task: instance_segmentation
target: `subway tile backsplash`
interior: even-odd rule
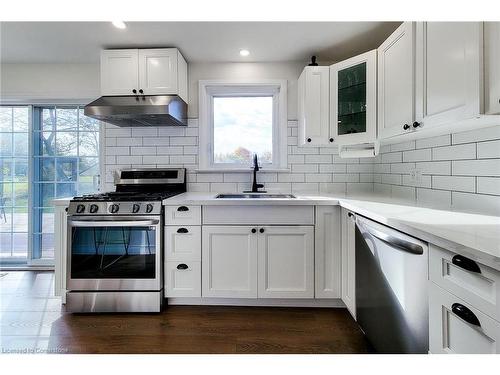
[[[249,189],[251,185],[251,169],[246,173],[217,172],[211,173],[198,173],[198,119],[190,119],[186,127],[121,128],[106,124],[104,151],[105,149],[105,190],[113,190],[114,172],[122,168],[141,167],[185,167],[187,171],[188,191],[236,192]],[[300,147],[297,143],[297,121],[288,121],[288,172],[266,172],[265,167],[259,174],[258,180],[265,184],[266,190],[299,193],[334,193],[335,194],[373,192],[373,159],[339,159],[337,148],[327,147]]]
[[[418,204],[440,208],[450,208],[496,215],[500,215],[500,126],[435,137],[381,147],[381,154],[376,157],[373,165],[374,175],[374,192],[392,197],[415,200]],[[420,175],[417,182],[411,176],[412,172],[418,171]],[[399,157],[402,153],[402,163]]]
[[[278,191],[288,193],[311,193],[356,194],[373,192],[398,199],[410,200],[422,205],[440,208],[449,208],[500,215],[500,126],[382,146],[380,154],[376,158],[340,159],[337,147],[300,147],[297,143],[297,121],[289,120],[288,125],[288,172],[259,172],[259,180],[265,184],[268,191]],[[188,191],[234,192],[249,189],[251,184],[250,170],[246,173],[217,172],[209,173],[198,173],[198,119],[190,119],[187,127],[120,128],[106,124],[105,139],[105,190],[113,190],[114,171],[122,168],[139,167],[187,167]],[[410,176],[412,172],[419,171],[417,181]]]

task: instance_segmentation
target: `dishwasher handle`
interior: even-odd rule
[[[408,241],[402,238],[397,237],[383,232],[379,230],[364,224],[361,224],[359,219],[356,224],[374,237],[382,241],[388,245],[399,250],[407,252],[413,254],[417,255],[421,255],[425,252],[421,245]]]

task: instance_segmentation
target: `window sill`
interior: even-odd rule
[[[236,168],[232,169],[228,168],[214,168],[212,169],[195,169],[194,171],[198,173],[220,173],[224,172],[229,173],[251,173],[253,170],[253,168]],[[287,168],[275,168],[271,169],[259,169],[259,173],[289,173],[291,170]]]

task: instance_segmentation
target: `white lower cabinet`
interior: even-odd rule
[[[166,263],[165,274],[165,295],[168,297],[201,297],[201,265],[199,261],[192,261],[184,262],[180,261],[176,262],[171,261]]]
[[[314,226],[267,226],[259,227],[258,240],[258,298],[314,298]]]
[[[500,323],[483,313],[464,301],[431,282],[430,281],[429,296],[429,351],[434,354],[442,353],[459,354],[477,354],[500,353]]]
[[[355,285],[355,223],[354,214],[345,209],[342,209],[342,220],[341,224],[342,230],[342,252],[341,256],[342,262],[341,272],[342,278],[342,287],[341,294],[342,300],[355,320],[356,318]]]
[[[341,208],[338,206],[316,206],[315,245],[314,251],[315,257],[315,267],[314,274],[315,280],[315,298],[341,298]]]
[[[314,298],[314,226],[210,226],[204,225],[202,231],[202,297],[239,298]]]
[[[252,226],[203,226],[202,231],[202,295],[206,297],[257,298],[257,228]],[[256,233],[251,233],[254,228]]]

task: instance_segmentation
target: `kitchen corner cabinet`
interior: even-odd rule
[[[378,135],[380,139],[388,138],[410,132],[414,129],[415,115],[415,36],[416,22],[403,22],[377,50],[377,66],[378,74],[377,78],[378,120]]]
[[[356,318],[355,287],[355,218],[354,214],[345,209],[342,209],[341,217],[342,243],[342,252],[341,256],[342,262],[341,272],[342,276],[342,285],[341,294],[342,300],[355,320]]]
[[[373,50],[330,66],[330,121],[336,143],[340,145],[345,144],[356,144],[372,142],[376,140],[377,132],[377,93],[376,89],[377,83],[377,73],[376,69],[377,59],[377,51]]]
[[[315,257],[315,298],[341,298],[341,208],[338,206],[316,206],[315,245],[314,251]]]
[[[331,144],[334,140],[332,133],[331,135],[329,118],[330,110],[330,102],[329,98],[330,92],[330,68],[327,66],[306,66],[299,77],[298,84],[298,125],[299,129],[298,140],[300,146],[318,146]]]
[[[476,117],[482,113],[483,100],[483,22],[418,22],[416,32],[416,54],[417,58],[416,77],[417,102],[416,107],[420,125],[424,129]]]
[[[160,48],[158,49],[139,49],[105,50],[101,51],[101,94],[105,96],[142,94],[147,95],[179,95],[184,101],[188,102],[187,91],[187,63],[177,48]]]
[[[484,22],[484,28],[485,58],[484,62],[485,72],[485,113],[491,115],[500,114],[500,22]]]

